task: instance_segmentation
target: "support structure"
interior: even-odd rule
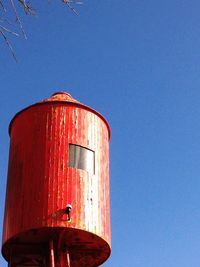
[[[55,262],[54,251],[54,247],[53,240],[50,240],[49,245],[49,249],[50,249],[49,253],[50,257],[50,267],[55,267]]]

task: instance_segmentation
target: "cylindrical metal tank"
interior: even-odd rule
[[[73,99],[69,93],[59,92],[54,94],[49,98],[28,107],[17,113],[10,123],[9,131],[10,137],[10,147],[4,222],[2,253],[5,259],[10,262],[10,266],[28,266],[73,267],[92,267],[99,266],[109,257],[111,249],[110,218],[109,169],[109,148],[110,128],[104,117],[93,109]]]

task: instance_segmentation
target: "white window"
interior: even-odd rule
[[[73,144],[69,144],[69,161],[68,163],[69,167],[72,167],[84,170],[92,174],[96,173],[95,172],[95,163],[94,158],[95,160],[94,153],[95,152],[87,148],[77,145]]]

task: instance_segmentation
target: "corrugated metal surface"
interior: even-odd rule
[[[110,251],[110,211],[109,178],[109,130],[108,125],[103,117],[93,110],[74,100],[70,101],[70,95],[66,97],[65,93],[59,93],[51,98],[30,107],[17,114],[12,121],[10,128],[10,153],[8,173],[3,239],[3,256],[8,259],[11,252],[10,248],[15,247],[19,254],[23,252],[22,243],[42,243],[47,244],[50,239],[54,240],[56,256],[56,267],[66,267],[66,255],[64,248],[68,250],[71,256],[71,267],[85,266],[89,267],[97,266],[108,258]],[[92,150],[95,154],[95,174],[91,174],[86,171],[68,166],[68,152],[69,144],[76,144]],[[71,221],[67,221],[65,210],[67,204],[72,204]]]

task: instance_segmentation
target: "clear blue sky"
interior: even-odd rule
[[[144,1],[140,0],[106,1],[100,0],[84,1],[84,5],[78,8],[81,16],[74,15],[58,1],[40,1],[34,1],[38,14],[36,18],[25,16],[23,21],[28,37],[27,41],[17,38],[14,42],[19,64],[14,63],[4,42],[0,42],[0,79],[1,83],[0,128],[0,191],[0,232],[2,227],[9,143],[7,131],[10,120],[17,111],[50,95],[55,91],[65,90],[71,93],[75,98],[99,111],[108,119],[112,129],[111,144],[111,204],[112,236],[112,255],[103,267],[200,267],[200,261],[200,14],[200,2],[196,0],[172,0],[164,1],[152,0]],[[8,266],[1,257],[0,266]]]

